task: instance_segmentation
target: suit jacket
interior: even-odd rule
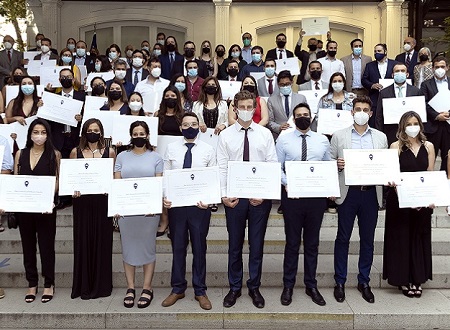
[[[278,59],[278,55],[276,51],[276,48],[273,48],[268,51],[265,57],[266,59],[269,58],[274,59]],[[290,50],[285,49],[287,59],[288,58],[294,57],[294,56],[293,52],[289,51]]]
[[[409,78],[412,79],[412,83],[414,84],[414,69],[415,65],[419,63],[418,55],[418,51],[414,50],[414,52],[410,60],[410,64],[408,68]],[[395,57],[395,61],[406,64],[406,52],[402,52],[404,53],[399,54]]]
[[[173,71],[170,66],[170,61],[169,54],[163,54],[158,57],[158,58],[161,64],[161,77],[165,79],[170,80],[174,74]],[[184,58],[181,54],[177,53],[175,53],[175,58],[174,63],[181,60],[184,64]]]
[[[301,66],[300,73],[297,77],[297,84],[299,85],[304,83],[305,81],[304,77],[308,68],[309,56],[309,52],[304,50],[301,50],[299,45],[297,44],[294,50],[294,54],[296,55],[301,62]],[[318,52],[317,53],[316,55],[317,59],[318,59],[326,56],[326,52],[322,50]]]
[[[311,80],[309,81],[302,83],[304,84],[299,85],[299,91],[304,90],[302,91],[313,90],[312,86],[311,85]],[[321,79],[322,89],[322,90],[327,91],[329,87],[329,83],[322,80]]]
[[[50,54],[50,59],[53,60],[53,59],[57,60],[59,59],[58,55],[54,54],[52,51]],[[34,59],[35,60],[41,60],[41,54],[39,54],[35,56]]]
[[[86,55],[85,60],[83,65],[87,66],[86,67],[87,73],[90,73],[95,71],[95,57],[90,55]],[[75,63],[75,61],[76,57],[74,55],[73,60],[72,64],[73,63]]]
[[[182,55],[181,58],[177,60],[174,61],[172,71],[172,76],[178,73],[184,75],[184,69],[185,67],[184,62],[184,58]],[[202,61],[198,59],[194,59],[198,66],[198,76],[204,79],[208,77],[209,73],[207,68],[206,66],[206,62]]]
[[[271,130],[274,137],[276,139],[280,132],[280,128],[283,123],[286,123],[291,116],[296,105],[307,102],[306,98],[300,94],[292,93],[291,97],[292,97],[290,106],[289,117],[286,115],[284,103],[284,96],[282,97],[279,93],[275,94],[269,97],[268,102],[269,121],[267,127]]]
[[[426,104],[427,118],[427,122],[423,124],[425,132],[430,134],[435,133],[438,129],[439,125],[443,125],[450,134],[450,126],[446,122],[442,122],[435,120],[436,116],[440,113],[436,111],[427,103],[438,93],[437,85],[434,77],[426,81],[422,82],[421,89],[422,92],[425,97]],[[450,78],[447,76],[448,86],[449,91],[450,89]],[[450,104],[449,109],[450,111]]]
[[[130,68],[126,70],[125,82],[126,81],[132,84],[134,83],[134,77],[132,76],[133,72],[132,68]],[[150,72],[146,69],[142,68],[142,76],[140,81],[144,80],[148,77],[149,73]]]
[[[337,158],[344,158],[343,151],[345,149],[352,149],[352,141],[351,137],[353,125],[347,128],[337,131],[333,135],[331,141],[330,152],[332,160],[337,160]],[[387,139],[385,134],[373,128],[369,128],[371,131],[372,140],[374,149],[384,149],[388,148]],[[341,197],[336,199],[336,203],[339,205],[343,203],[347,195],[348,189],[349,187],[345,185],[345,172],[341,170],[338,174],[339,179],[340,193]],[[377,185],[376,190],[377,188],[378,204],[380,205],[382,201],[381,195],[382,191],[382,187]]]
[[[262,97],[269,97],[271,96],[268,91],[265,82],[265,77],[262,77],[257,80],[257,85],[258,95]],[[274,76],[273,79],[273,95],[275,95],[279,94],[279,88],[278,88],[276,76]]]
[[[346,80],[346,90],[348,91],[352,91],[353,77],[353,73],[352,54],[349,55],[342,58],[341,59],[341,60],[344,64]],[[361,80],[367,64],[372,61],[372,58],[369,56],[361,54]]]
[[[58,55],[58,51],[56,49],[52,48],[50,48],[50,50],[53,54]],[[39,49],[35,47],[36,48],[29,49],[29,51],[41,51],[40,47]]]
[[[5,77],[10,75],[10,74],[15,67],[22,66],[23,54],[23,53],[16,50],[12,50],[11,55],[11,61],[9,60],[8,55],[6,50],[2,50],[1,52],[0,50],[0,86],[3,86]]]
[[[375,128],[385,133],[387,137],[389,145],[397,140],[396,135],[398,127],[398,124],[384,124],[384,118],[383,99],[390,98],[395,98],[395,83],[388,87],[387,87],[380,91],[378,99],[377,109],[375,121]],[[420,89],[419,89],[414,86],[407,84],[406,97],[423,95]]]

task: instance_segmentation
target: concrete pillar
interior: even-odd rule
[[[403,0],[385,0],[378,5],[381,10],[381,22],[380,41],[388,46],[388,58],[394,58],[398,53],[403,52],[402,46],[403,42],[402,31],[402,8]]]
[[[52,40],[52,47],[57,49],[61,48],[60,46],[62,41],[60,40],[61,22],[61,8],[62,4],[61,0],[41,0],[42,5],[43,21],[42,30],[41,32],[48,38]]]
[[[232,0],[213,0],[215,7],[215,41],[214,45],[222,44],[226,46],[229,45],[229,11]]]

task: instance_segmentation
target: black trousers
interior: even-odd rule
[[[447,168],[448,152],[450,148],[450,134],[447,127],[449,123],[445,122],[438,122],[438,129],[435,133],[429,134],[431,133],[426,133],[427,139],[433,144],[435,151],[435,155],[437,156],[439,150],[441,153],[441,157],[442,161],[441,165],[440,170],[445,170],[447,173]]]
[[[37,266],[36,246],[38,243],[41,260],[42,274],[44,278],[44,287],[48,288],[55,284],[55,246],[56,224],[56,211],[50,214],[24,213],[17,213],[19,220],[19,229],[22,243],[24,267],[25,267],[26,277],[30,287],[38,286],[39,278]]]

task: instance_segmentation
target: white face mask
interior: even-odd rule
[[[409,52],[411,49],[411,45],[409,44],[404,44],[404,46],[403,47],[406,52]]]
[[[46,54],[47,53],[51,50],[50,49],[48,46],[45,45],[42,45],[41,48],[42,53]]]
[[[126,71],[124,70],[116,70],[115,73],[115,77],[121,80],[125,78],[126,75]]]
[[[255,110],[250,111],[244,110],[238,110],[238,118],[240,119],[244,122],[248,122],[252,120],[253,116]]]
[[[129,103],[129,107],[132,112],[139,112],[142,107],[142,103],[137,101],[134,101]]]
[[[153,68],[151,72],[152,76],[155,78],[159,78],[161,74],[161,68]]]
[[[342,91],[344,87],[344,83],[342,82],[334,82],[333,84],[332,82],[332,87],[334,91],[338,93]]]
[[[12,47],[13,46],[12,43],[6,41],[5,43],[4,41],[4,47],[8,50],[10,50]]]
[[[420,126],[418,125],[414,125],[416,126],[408,126],[405,128],[405,132],[409,137],[414,138],[418,135],[420,131]]]
[[[143,59],[136,57],[137,58],[133,58],[132,63],[133,66],[136,67],[142,67],[143,63]]]
[[[36,40],[36,44],[37,48],[40,48],[41,46],[41,40],[38,40],[37,42]]]
[[[436,76],[436,77],[441,78],[443,78],[446,74],[446,70],[442,68],[439,68],[434,71],[434,72]]]
[[[132,57],[133,51],[134,50],[127,50],[126,53],[127,57]]]
[[[363,111],[359,111],[354,113],[354,121],[357,125],[362,126],[366,125],[369,119],[369,114]]]

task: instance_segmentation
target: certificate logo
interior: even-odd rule
[[[405,105],[407,103],[404,101],[402,101],[402,104]]]
[[[64,104],[64,100],[61,100],[61,105]]]
[[[256,167],[253,167],[252,170],[253,174],[257,173],[256,172]]]
[[[89,168],[89,164],[87,163],[85,163],[85,169],[87,170]]]
[[[339,118],[341,114],[338,112],[337,115],[338,119]]]
[[[420,177],[421,182],[424,183],[424,177]]]
[[[318,97],[318,93],[316,93],[314,95],[316,99]]]
[[[314,172],[314,167],[312,165],[310,168],[311,173],[312,172]]]
[[[372,162],[373,158],[373,154],[369,154],[369,158]]]
[[[133,186],[135,190],[136,189],[138,188],[138,184],[136,183],[135,182]]]
[[[25,181],[24,184],[27,188],[29,184],[29,181]]]
[[[194,180],[195,179],[195,175],[193,174],[190,175],[191,180]]]
[[[283,64],[286,64],[286,61],[283,61]]]

